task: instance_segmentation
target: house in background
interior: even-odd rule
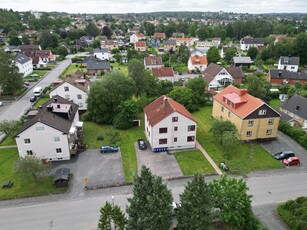
[[[188,61],[188,70],[191,71],[198,71],[202,72],[207,68],[208,62],[206,56],[200,56],[196,55],[194,56],[190,56],[189,60]]]
[[[218,48],[221,44],[221,38],[212,38],[213,47],[214,46]]]
[[[307,82],[307,73],[303,72],[291,72],[286,70],[270,69],[268,72],[267,76],[267,80],[273,85],[293,84],[296,82],[304,83]]]
[[[135,42],[134,45],[134,49],[141,52],[145,52],[146,50],[146,42],[142,41],[137,41],[139,42]]]
[[[269,139],[276,138],[277,134],[280,117],[280,114],[267,104],[260,99],[254,97],[249,94],[247,89],[239,89],[231,85],[230,85],[214,96],[213,103],[212,116],[216,119],[230,120],[236,127],[240,136],[240,139],[245,141],[246,140]]]
[[[204,52],[200,51],[202,50],[196,49],[194,49],[190,51],[190,56],[205,56]]]
[[[232,66],[240,66],[250,68],[250,66],[253,62],[250,57],[233,57],[232,60]]]
[[[176,50],[177,45],[175,44],[177,44],[176,41],[172,40],[166,40],[165,42],[164,40],[163,47],[164,45],[164,50],[167,52],[175,52]]]
[[[223,67],[214,63],[210,63],[210,65],[205,69],[203,73],[204,79],[208,84],[208,90],[218,90],[222,87],[228,86],[230,84],[241,84],[244,77],[244,75],[241,67]]]
[[[139,41],[146,40],[146,38],[144,34],[140,33],[134,33],[136,34],[132,34],[130,37],[130,43],[134,43]]]
[[[233,49],[237,51],[237,48],[235,47],[229,47],[223,46],[220,50],[220,54],[221,58],[225,58],[226,51],[229,49]]]
[[[264,47],[264,39],[262,38],[254,38],[251,36],[246,36],[240,40],[240,47],[242,51],[246,51],[250,48],[252,47],[256,47],[258,49],[262,47]]]
[[[291,117],[291,120],[289,121],[291,125],[304,128],[307,132],[307,98],[303,97],[299,95],[293,95],[289,100],[281,103],[280,107],[280,111],[281,111]]]
[[[19,69],[19,73],[22,74],[23,77],[25,77],[31,74],[33,71],[32,59],[28,57],[23,54],[18,54],[15,58],[15,64],[18,68]]]
[[[80,61],[81,65],[84,67],[86,67],[89,62],[99,62],[102,60],[92,55],[87,57],[82,61]]]
[[[87,74],[91,75],[104,73],[109,72],[110,72],[111,69],[110,64],[108,61],[102,60],[104,61],[94,62],[88,62],[86,67],[87,69]]]
[[[101,60],[110,60],[110,56],[109,49],[105,48],[95,48],[94,50],[93,48],[93,53],[95,57]]]
[[[299,67],[300,61],[299,57],[295,57],[281,56],[279,59],[278,65],[278,69],[281,70],[287,70],[291,72],[297,72]]]
[[[114,49],[119,49],[119,45],[117,40],[107,40],[99,42],[101,43],[101,48],[105,48],[109,50],[110,51]]]
[[[161,40],[165,39],[166,35],[165,37],[165,33],[160,33],[156,32],[155,34],[154,32],[154,39],[158,39]]]
[[[42,106],[32,113],[32,115],[22,126],[17,133],[15,137],[19,155],[20,157],[24,157],[28,155],[35,155],[41,159],[52,161],[56,161],[69,160],[73,154],[77,154],[78,144],[82,143],[83,132],[82,129],[83,123],[79,121],[78,106],[74,103],[59,96],[55,96],[47,101]]]
[[[153,76],[158,78],[160,80],[167,80],[172,82],[173,84],[175,80],[176,81],[178,80],[176,79],[175,78],[175,74],[173,68],[174,67],[162,67],[158,68],[153,68],[151,69],[152,73]]]
[[[186,46],[190,47],[194,45],[194,39],[192,38],[184,38],[172,37],[168,39],[171,40],[176,41],[176,45],[178,46],[182,45],[186,45]]]
[[[186,108],[177,102],[170,98],[166,96],[162,96],[148,105],[144,108],[145,134],[148,141],[151,147],[152,151],[156,152],[180,149],[184,149],[195,148],[196,144],[196,139],[197,121]]]
[[[158,57],[154,55],[150,55],[144,58],[144,67],[147,69],[158,68],[163,67],[163,65],[161,57]]]

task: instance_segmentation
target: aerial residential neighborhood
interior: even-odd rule
[[[101,14],[72,10],[77,5],[86,10],[84,3],[75,3],[64,9],[51,10],[13,9],[0,8],[0,225],[0,229],[248,229],[305,229],[307,225],[305,210],[307,197],[306,177],[307,161],[307,13],[250,13],[222,11],[213,12],[181,10],[167,12],[162,8],[156,12],[148,9],[151,3],[144,3],[144,12],[130,13],[130,7],[140,3],[135,0],[118,8],[119,13],[104,13],[104,7],[122,5],[121,1],[103,5]],[[171,4],[162,1],[155,5]]]

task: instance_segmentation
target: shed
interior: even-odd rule
[[[59,188],[68,187],[69,178],[70,170],[69,168],[61,168],[57,170],[54,178],[54,186],[55,184],[56,188]]]

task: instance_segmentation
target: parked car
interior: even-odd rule
[[[295,155],[293,151],[283,151],[278,153],[277,153],[273,155],[274,158],[278,160],[282,160],[287,159],[290,157],[295,157]]]
[[[32,96],[30,99],[30,102],[34,102],[38,99],[37,98],[36,96]]]
[[[287,159],[285,159],[281,162],[286,166],[299,165],[300,165],[300,161],[299,158],[295,157],[291,157]]]
[[[228,166],[225,162],[221,162],[219,165],[219,166],[222,170],[226,172],[229,171],[229,167]]]
[[[181,204],[177,203],[173,201],[172,204],[172,214],[174,217],[177,213],[179,207],[181,207]]]
[[[0,107],[3,106],[3,102],[1,100],[0,103]]]
[[[100,148],[100,152],[103,153],[118,152],[119,148],[116,146],[103,146]]]
[[[11,180],[7,180],[2,184],[2,188],[9,188],[13,186],[13,182],[9,181]]]
[[[144,150],[147,149],[146,143],[145,143],[144,139],[138,139],[138,145],[140,150]]]

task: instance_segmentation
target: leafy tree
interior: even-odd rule
[[[207,84],[204,80],[202,76],[200,76],[200,77],[192,79],[189,79],[186,85],[186,87],[191,89],[192,90],[194,94],[195,100],[199,106],[204,106],[206,102],[206,101],[204,93],[205,89],[207,85]]]
[[[214,120],[211,127],[210,131],[217,140],[219,140],[220,144],[228,148],[228,147],[232,147],[238,143],[238,133],[235,125],[231,122],[227,120]]]
[[[15,120],[4,120],[0,122],[0,132],[4,133],[6,137],[7,136],[11,138],[14,139],[15,134],[18,130],[20,125],[20,122]]]
[[[22,78],[21,74],[20,74],[17,66],[15,66],[14,58],[11,54],[7,53],[2,50],[0,50],[0,86],[2,90],[2,92],[0,91],[3,95],[13,95],[21,88],[22,82]]]
[[[56,34],[51,34],[47,31],[46,31],[42,32],[42,33],[40,37],[40,44],[42,48],[42,49],[46,49],[48,47],[56,48],[58,45],[58,39]]]
[[[246,83],[248,87],[249,94],[250,94],[255,97],[262,98],[260,99],[264,99],[267,97],[268,91],[270,87],[271,86],[267,86],[267,82],[266,82],[258,77],[254,75],[253,75],[246,77]]]
[[[182,61],[180,62],[186,64],[187,64],[190,56],[190,52],[187,46],[183,45],[180,45],[178,50],[179,54],[178,60]]]
[[[155,32],[155,28],[154,24],[147,22],[145,26],[146,35],[149,36],[153,36]]]
[[[146,77],[145,79],[146,71],[144,68],[144,65],[142,61],[138,60],[132,60],[128,65],[128,76],[135,81],[136,89],[135,93],[137,97],[147,90],[148,86],[148,83]]]
[[[86,27],[84,30],[87,35],[94,37],[98,36],[100,33],[100,31],[95,24],[96,23],[90,22]]]
[[[9,44],[12,46],[18,46],[22,44],[22,41],[17,37],[11,37],[9,41]]]
[[[122,101],[130,99],[135,91],[135,84],[133,80],[125,76],[121,73],[120,72],[108,74],[100,81],[96,81],[92,86],[89,93],[88,102],[88,112],[85,118],[92,121],[97,123],[112,124],[118,107]]]
[[[156,176],[152,174],[150,170],[144,166],[142,166],[141,172],[140,176],[136,176],[133,188],[133,197],[128,199],[129,204],[127,207],[126,211],[128,215],[128,224],[127,229],[140,230],[146,229],[149,230],[167,230],[171,227],[172,209],[172,202],[173,200],[171,192],[163,182],[161,177]]]
[[[100,208],[100,218],[98,224],[98,229],[105,230],[112,230],[112,224],[114,227],[114,229],[123,230],[124,230],[127,223],[127,220],[125,216],[122,211],[121,211],[119,206],[115,205],[116,206],[112,206],[109,202],[106,202],[104,206]]]
[[[113,123],[116,128],[121,129],[128,129],[132,127],[132,123],[138,116],[138,107],[137,103],[133,100],[128,100],[121,102],[119,106],[117,108],[117,112],[115,118],[114,116],[114,121]]]
[[[214,194],[214,208],[216,208],[224,222],[229,223],[237,229],[247,229],[256,230],[258,224],[252,212],[251,205],[251,197],[253,196],[247,194],[248,188],[245,181],[242,179],[238,179],[232,178],[228,179],[224,173],[219,180],[214,180],[209,184],[212,194]]]
[[[215,214],[213,210],[213,200],[212,195],[209,187],[206,183],[204,179],[200,174],[196,174],[191,181],[189,181],[184,191],[180,196],[180,202],[181,206],[178,209],[177,219],[178,221],[177,229],[181,230],[192,229],[209,229],[209,225],[212,221]]]
[[[81,30],[71,30],[67,32],[67,36],[70,40],[74,40],[78,39],[83,36],[87,35],[87,33],[85,31]]]
[[[198,39],[205,40],[209,37],[210,37],[209,30],[208,32],[206,25],[205,27],[204,25],[200,27],[197,31],[197,36],[200,38]]]
[[[257,56],[259,52],[257,48],[255,47],[250,47],[247,52],[247,57],[248,55],[251,59],[255,59]]]
[[[210,47],[207,53],[207,57],[208,63],[216,63],[220,60],[220,56],[218,48],[217,48],[213,46],[211,47]]]
[[[193,112],[198,110],[199,108],[195,100],[194,94],[191,88],[182,88],[176,87],[178,88],[174,88],[169,94],[169,98],[170,97],[177,102],[183,105],[188,111]]]
[[[295,40],[294,43],[294,47],[296,55],[300,57],[300,64],[307,64],[307,53],[305,52],[307,49],[307,33],[305,32],[297,35]]]
[[[191,37],[196,37],[197,25],[195,22],[189,25],[189,33]]]
[[[109,28],[111,27],[105,26],[104,26],[102,30],[102,35],[106,36],[108,39],[112,37],[113,33],[113,31]]]
[[[68,55],[68,51],[66,47],[64,46],[60,46],[57,51],[57,53],[61,56],[66,57]]]
[[[51,169],[49,164],[45,164],[42,160],[34,155],[28,155],[30,156],[21,157],[17,160],[14,166],[15,168],[16,173],[20,175],[21,177],[31,179],[35,181],[36,182],[38,181],[40,177],[46,175],[50,170]]]
[[[174,22],[170,22],[167,26],[166,25],[164,30],[166,37],[171,37],[174,32],[176,32],[176,24],[175,26]]]
[[[227,48],[225,53],[224,60],[229,63],[230,63],[232,59],[236,54],[236,52],[237,52],[235,48]]]
[[[30,43],[29,37],[25,35],[22,37],[22,43],[25,45],[29,45]]]

